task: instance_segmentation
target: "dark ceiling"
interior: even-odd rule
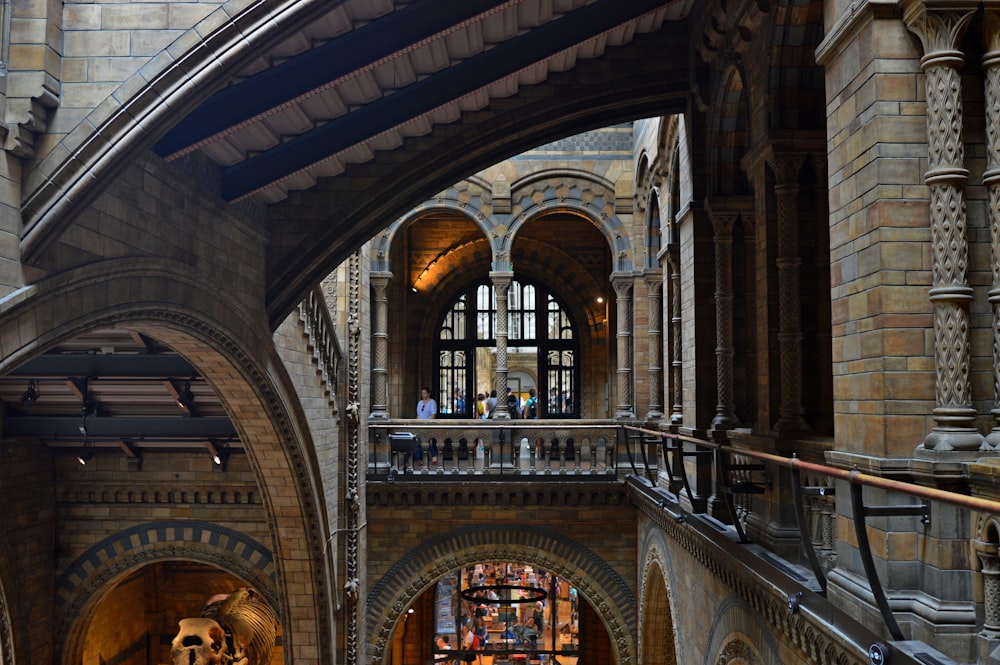
[[[2,432],[5,439],[36,441],[58,448],[83,448],[88,441],[95,448],[119,448],[139,455],[143,449],[219,449],[239,446],[235,430],[214,390],[185,359],[170,349],[138,333],[122,329],[103,329],[90,332],[54,348],[0,379],[0,399],[5,407]]]

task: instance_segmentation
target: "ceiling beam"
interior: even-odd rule
[[[188,379],[199,374],[184,358],[174,355],[142,354],[133,355],[123,354],[47,354],[35,358],[14,370],[8,375],[38,378],[51,377],[92,377],[155,378],[178,377]]]
[[[292,138],[225,169],[222,176],[222,196],[229,201],[238,199],[403,123],[589,39],[665,4],[664,0],[600,0],[489,49],[345,115],[337,117],[315,129]]]
[[[148,439],[191,439],[236,437],[237,433],[228,417],[103,417],[91,416],[86,419],[86,437],[80,433],[81,418],[73,416],[9,416],[3,420],[3,433],[5,437],[68,438],[74,439],[95,438],[125,438],[133,440]]]
[[[248,122],[294,100],[331,84],[335,81],[431,38],[444,31],[473,19],[483,13],[510,2],[510,0],[422,0],[400,9],[236,84],[223,89],[208,99],[164,136],[155,147],[157,153],[168,158],[185,154],[202,142]]]

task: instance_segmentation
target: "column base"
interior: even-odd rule
[[[614,420],[635,420],[635,415],[633,411],[618,410],[614,415]]]
[[[916,450],[945,451],[970,451],[989,450],[985,438],[976,430],[972,428],[959,428],[935,427],[925,438],[923,443]]]
[[[650,421],[659,421],[663,419],[664,415],[663,411],[649,411],[645,416],[645,420]]]
[[[380,410],[378,411],[372,411],[368,416],[368,421],[383,420],[389,420],[390,416],[388,412]]]

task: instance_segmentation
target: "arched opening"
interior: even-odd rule
[[[437,662],[470,662],[485,665],[507,665],[548,662],[576,665],[584,655],[587,662],[614,662],[610,637],[597,612],[570,582],[532,563],[521,561],[489,561],[483,560],[446,573],[420,595],[401,617],[394,630],[385,662],[391,664]]]
[[[88,613],[81,663],[165,663],[172,662],[171,644],[180,632],[189,633],[188,642],[194,644],[198,631],[180,629],[180,619],[199,617],[209,600],[248,587],[248,583],[218,568],[191,561],[161,561],[146,565],[121,576],[110,584]],[[279,628],[278,636],[267,663],[278,665],[284,661]]]
[[[670,607],[670,602],[663,571],[655,562],[649,568],[644,579],[645,584],[640,627],[640,661],[646,665],[677,665],[674,635],[674,623]]]

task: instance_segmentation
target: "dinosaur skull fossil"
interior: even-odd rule
[[[222,628],[215,620],[206,618],[187,618],[179,620],[179,632],[172,642],[171,655],[173,665],[222,665],[227,649],[225,635]]]

